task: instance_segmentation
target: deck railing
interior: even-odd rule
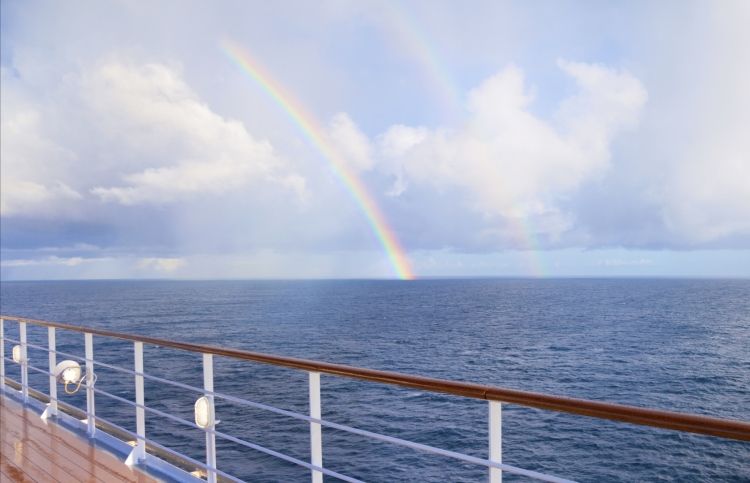
[[[750,423],[741,421],[558,396],[485,385],[425,377],[241,350],[148,337],[68,324],[11,316],[0,316],[0,393],[4,390],[5,383],[12,380],[6,375],[5,364],[14,360],[5,354],[6,341],[20,345],[21,382],[14,381],[21,390],[21,396],[26,402],[29,397],[28,370],[49,375],[49,402],[42,417],[58,415],[57,381],[53,373],[58,355],[85,363],[86,425],[89,436],[94,436],[97,430],[96,395],[107,397],[135,407],[136,433],[104,420],[105,426],[134,439],[135,445],[126,462],[131,465],[138,464],[147,459],[147,449],[174,456],[204,470],[209,483],[219,480],[242,481],[218,468],[216,461],[216,436],[223,439],[309,469],[313,483],[321,483],[324,475],[351,482],[361,481],[323,467],[322,426],[373,439],[486,467],[490,483],[501,483],[503,472],[551,482],[566,482],[570,480],[525,469],[502,463],[502,402],[535,408],[743,441],[750,441]],[[482,458],[356,428],[321,419],[320,373],[488,401],[488,458]],[[213,391],[213,355],[307,371],[309,383],[309,414],[303,414]],[[215,424],[214,399],[221,399],[310,423],[310,461],[304,461],[217,430]],[[143,366],[143,344],[173,348],[203,355],[203,388],[196,387],[144,373]],[[208,424],[202,427],[193,422],[145,405],[144,378],[195,392],[207,398]],[[155,442],[146,436],[145,421],[148,412],[205,432],[206,459],[203,463]],[[93,335],[133,342],[134,368],[130,369],[95,360]],[[135,376],[135,402],[95,387],[95,369],[96,365]],[[56,328],[84,334],[84,357],[56,350]],[[48,331],[48,347],[28,343],[26,331],[27,325],[45,326]],[[49,370],[29,365],[27,355],[28,347],[49,353]],[[13,339],[5,335],[4,320],[18,323],[19,339]]]

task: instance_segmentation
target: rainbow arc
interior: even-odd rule
[[[290,94],[244,49],[232,42],[225,40],[220,46],[229,59],[235,64],[270,96],[298,127],[307,140],[313,145],[330,164],[333,172],[360,209],[380,244],[383,248],[397,276],[405,280],[412,280],[416,278],[405,252],[382,211],[360,178],[350,167],[328,140],[324,129],[314,116],[310,115],[301,103]]]

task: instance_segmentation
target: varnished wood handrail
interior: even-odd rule
[[[149,337],[69,324],[3,315],[2,319],[120,339],[200,353],[205,353],[285,367],[334,375],[434,392],[446,393],[471,398],[498,401],[536,408],[642,425],[744,441],[750,441],[750,423],[744,421],[723,419],[707,416],[661,410],[531,392],[480,384],[411,375],[395,372],[370,369],[298,358]]]

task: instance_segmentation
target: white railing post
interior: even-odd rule
[[[87,416],[87,432],[90,437],[94,436],[96,431],[95,420],[95,404],[94,381],[93,348],[93,335],[90,333],[84,333],[85,343],[86,381]]]
[[[206,428],[206,463],[209,468],[207,471],[207,483],[216,483],[217,479],[217,473],[210,468],[216,469],[217,465],[215,435],[213,431],[215,428],[215,415],[214,400],[213,355],[204,353],[203,358],[204,389],[208,392],[205,395],[209,401],[209,419],[210,423]]]
[[[49,395],[50,399],[46,409],[41,416],[43,419],[47,419],[48,417],[57,415],[58,409],[57,384],[54,372],[56,365],[56,335],[54,327],[48,327],[48,345],[49,377]]]
[[[144,378],[143,375],[144,371],[143,360],[143,343],[136,341],[134,344],[134,359],[135,381],[135,401],[138,406],[136,406],[136,430],[137,438],[136,445],[127,458],[125,463],[130,466],[138,464],[145,459],[146,455],[145,416]]]
[[[502,406],[500,401],[489,401],[489,459],[494,462],[498,463],[502,463]],[[489,479],[490,483],[502,483],[502,470],[498,468],[490,467],[489,472]]]
[[[4,324],[4,319],[0,318],[0,392],[4,392],[5,386],[5,347]]]
[[[27,345],[27,328],[25,322],[19,322],[19,328],[21,352],[21,380],[23,401],[28,403],[28,368]]]
[[[320,372],[309,372],[309,395],[310,417],[318,420],[322,419],[320,388]],[[322,456],[322,432],[320,423],[310,421],[311,464],[320,467],[323,465]],[[312,469],[312,483],[323,483],[323,472]]]

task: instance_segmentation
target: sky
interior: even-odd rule
[[[498,276],[519,277],[591,276],[750,277],[750,28],[750,3],[743,1],[588,2],[304,1],[131,2],[2,0],[1,7],[0,278],[6,280],[126,278],[394,278]]]

